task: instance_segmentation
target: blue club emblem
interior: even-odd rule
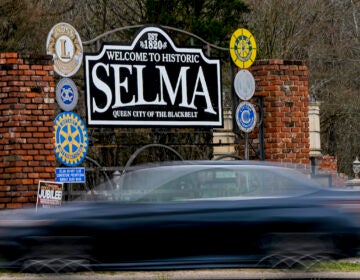
[[[242,131],[247,132],[251,132],[254,128],[256,124],[256,111],[254,107],[251,103],[245,101],[240,103],[236,111],[236,119],[238,126]]]
[[[63,111],[71,111],[76,107],[78,100],[78,92],[77,88],[75,84],[71,79],[67,78],[62,78],[57,85],[56,90],[56,99],[59,106]]]
[[[61,100],[67,105],[71,104],[73,102],[74,98],[74,92],[71,86],[66,84],[61,88],[60,97],[61,95]]]

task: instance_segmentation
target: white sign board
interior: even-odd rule
[[[239,98],[246,101],[252,98],[255,92],[255,80],[252,74],[247,70],[240,70],[236,75],[234,81],[234,87],[235,91]]]
[[[222,127],[222,101],[220,60],[207,57],[201,48],[187,48],[177,47],[169,35],[159,27],[149,26],[140,30],[130,45],[103,44],[99,53],[93,54],[85,54],[84,59],[86,96],[87,126],[96,126],[179,127]]]

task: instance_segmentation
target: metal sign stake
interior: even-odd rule
[[[248,143],[248,134],[249,133],[245,132],[245,160],[249,160],[249,156]]]

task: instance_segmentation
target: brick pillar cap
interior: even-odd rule
[[[253,65],[307,65],[307,62],[304,60],[292,60],[274,59],[265,59],[261,60],[256,60]]]

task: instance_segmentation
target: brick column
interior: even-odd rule
[[[309,107],[308,76],[308,68],[304,61],[296,61],[274,60],[262,60],[256,61],[250,70],[255,78],[256,82],[256,91],[255,96],[262,96],[264,101],[264,118],[265,158],[266,160],[283,162],[300,163],[306,164],[309,163],[310,142],[309,137],[309,119],[308,115]]]
[[[39,180],[54,180],[56,163],[54,149],[53,130],[55,114],[54,103],[55,87],[52,57],[44,55],[37,56],[12,53],[0,53],[0,60],[0,186],[0,208],[18,208],[35,205],[36,200],[37,186]]]

